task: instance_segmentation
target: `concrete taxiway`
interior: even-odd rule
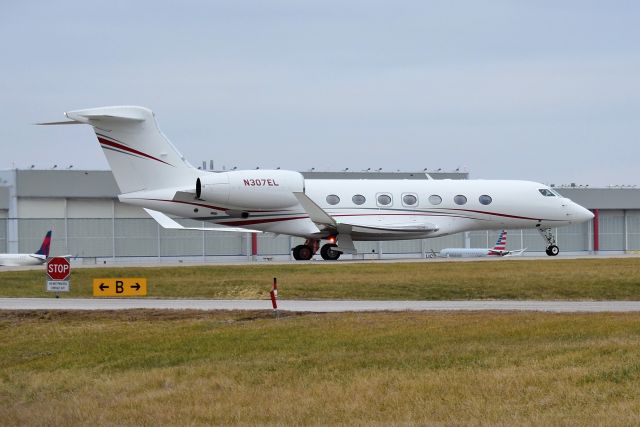
[[[393,311],[530,311],[553,312],[640,312],[640,301],[526,301],[510,300],[480,301],[375,301],[367,300],[279,300],[278,305],[279,310],[295,312],[324,312]],[[120,310],[143,309],[198,310],[272,310],[271,300],[221,300],[187,299],[104,299],[46,298],[0,298],[0,310]]]

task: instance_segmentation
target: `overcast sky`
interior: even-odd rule
[[[154,110],[162,130],[194,166],[213,158],[216,168],[269,168],[333,170],[350,169],[414,170],[467,168],[473,178],[526,179],[558,184],[640,184],[640,1],[477,1],[113,1],[61,1],[0,2],[0,169],[38,167],[109,168],[90,129],[84,126],[36,127],[33,122],[63,119],[63,111],[107,105],[142,105]]]

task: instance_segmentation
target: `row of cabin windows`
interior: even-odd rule
[[[414,206],[418,204],[418,199],[417,195],[408,193],[402,195],[402,202],[404,206]],[[392,196],[389,194],[384,193],[377,195],[377,204],[383,206],[388,206],[392,204]],[[340,197],[334,194],[326,196],[326,202],[330,205],[336,205],[340,203]],[[356,205],[362,205],[367,201],[364,195],[357,194],[352,197],[352,202]],[[442,203],[442,197],[434,194],[429,196],[428,199],[429,203],[433,205],[438,205]],[[467,197],[463,195],[456,195],[453,199],[457,205],[465,205],[467,202]],[[478,200],[482,205],[488,205],[492,202],[492,198],[488,195],[481,195]]]

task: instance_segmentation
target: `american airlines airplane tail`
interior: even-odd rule
[[[494,244],[493,250],[489,251],[488,255],[499,255],[505,252],[506,252],[507,240],[507,232],[506,230],[502,230],[502,231],[499,235],[495,245]]]
[[[197,178],[197,170],[187,162],[183,156],[164,135],[159,129],[152,110],[141,107],[119,106],[77,110],[64,113],[68,118],[76,122],[89,124],[93,127],[99,142],[109,163],[116,181],[122,193],[128,193],[136,191],[193,185]]]

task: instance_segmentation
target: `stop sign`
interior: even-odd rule
[[[54,257],[49,259],[47,263],[47,274],[51,280],[64,281],[69,277],[70,273],[70,264],[68,259],[63,257]]]

